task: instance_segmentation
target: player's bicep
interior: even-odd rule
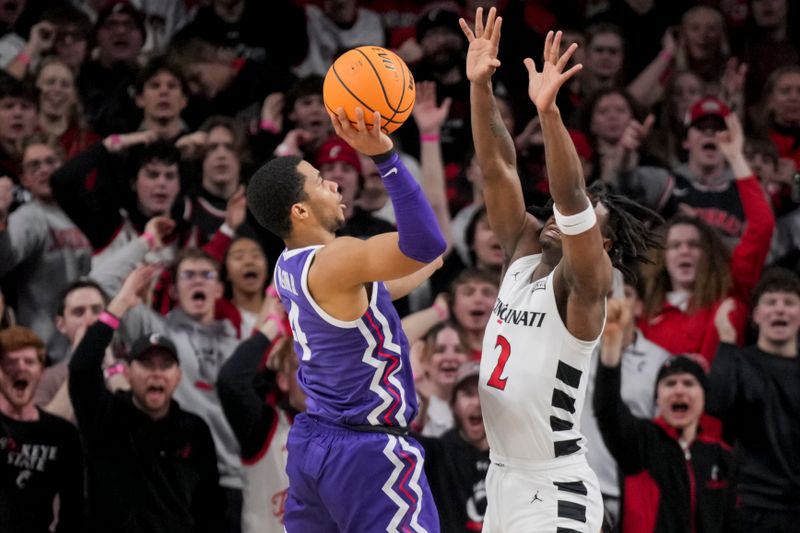
[[[422,268],[425,264],[408,257],[400,250],[397,231],[378,235],[365,240],[346,237],[338,238],[317,253],[313,270],[344,289],[357,286],[367,282],[392,280],[404,277]]]

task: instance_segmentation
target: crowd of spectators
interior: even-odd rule
[[[283,242],[257,224],[246,208],[244,190],[253,171],[274,156],[300,155],[341,188],[347,221],[338,234],[364,238],[395,230],[394,214],[376,166],[334,134],[321,94],[326,70],[341,52],[364,43],[392,48],[410,65],[418,87],[414,114],[393,139],[431,204],[449,246],[423,285],[396,302],[409,341],[421,411],[411,427],[426,451],[426,467],[444,532],[479,531],[486,506],[484,481],[490,456],[477,393],[484,327],[494,310],[504,256],[483,207],[483,176],[472,147],[465,39],[457,20],[473,20],[476,8],[496,5],[505,22],[494,88],[500,113],[514,141],[526,204],[543,207],[549,199],[542,132],[526,90],[525,56],[539,60],[546,32],[560,29],[584,69],[562,89],[558,104],[590,183],[634,200],[662,215],[662,242],[641,272],[619,272],[589,384],[580,443],[601,483],[609,532],[791,532],[800,522],[800,146],[800,5],[790,0],[269,0],[0,0],[0,532],[280,532],[287,487],[285,441],[294,416],[306,408],[287,322],[270,282]]]

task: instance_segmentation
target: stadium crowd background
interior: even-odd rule
[[[587,178],[662,215],[664,248],[652,250],[652,263],[638,275],[620,271],[614,296],[626,311],[613,315],[602,349],[622,353],[621,380],[605,358],[594,367],[582,424],[590,463],[599,476],[612,531],[795,531],[800,517],[800,371],[796,342],[800,315],[800,7],[789,0],[517,0],[442,2],[415,0],[0,0],[0,499],[0,531],[274,531],[286,499],[279,440],[304,401],[293,375],[298,362],[288,343],[268,349],[281,332],[268,318],[281,311],[268,287],[282,244],[248,215],[242,190],[253,171],[273,156],[300,155],[341,187],[347,221],[338,234],[365,238],[394,229],[394,215],[375,165],[334,135],[322,98],[323,75],[339,53],[364,43],[392,48],[410,65],[418,85],[415,115],[393,138],[426,193],[449,244],[442,267],[409,296],[396,302],[409,340],[422,409],[413,427],[426,449],[428,474],[445,531],[479,531],[485,505],[483,482],[489,459],[477,393],[476,360],[480,359],[484,327],[494,310],[503,257],[482,203],[483,177],[472,147],[465,39],[457,19],[472,20],[477,7],[496,5],[505,22],[494,93],[515,147],[526,204],[544,207],[549,199],[541,129],[526,90],[525,56],[539,60],[547,31],[563,30],[565,47],[576,41],[582,71],[560,93],[559,110],[572,135]],[[679,412],[698,413],[698,437],[675,431],[653,400],[667,359],[684,354],[678,368],[697,377],[701,394],[673,401]],[[636,427],[630,412],[656,434],[631,449]]]

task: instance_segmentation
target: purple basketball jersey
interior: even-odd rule
[[[276,287],[289,317],[299,361],[298,382],[307,395],[307,413],[339,424],[406,427],[415,418],[418,409],[409,357],[408,343],[389,293],[382,281],[371,284],[369,307],[363,316],[353,321],[342,321],[330,316],[312,298],[308,289],[308,272],[315,253],[321,245],[284,251],[276,264],[275,273]]]

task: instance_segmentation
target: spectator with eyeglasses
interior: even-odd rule
[[[175,399],[186,409],[204,419],[211,429],[216,444],[221,486],[226,497],[228,510],[226,531],[238,531],[241,517],[243,484],[239,444],[223,412],[217,391],[217,375],[224,362],[231,356],[239,342],[236,330],[229,321],[215,319],[215,302],[224,295],[220,276],[220,263],[212,256],[197,248],[187,248],[179,254],[171,270],[175,283],[171,290],[177,299],[177,306],[164,316],[145,303],[134,306],[120,317],[120,331],[124,342],[131,342],[145,334],[158,333],[170,338],[175,344],[183,375],[175,393]],[[122,251],[92,271],[91,275],[109,295],[115,295],[142,258]]]
[[[20,323],[34,330],[49,345],[57,333],[52,311],[56,306],[59,294],[71,281],[89,273],[93,248],[87,238],[56,202],[50,184],[51,176],[63,161],[61,148],[49,143],[42,137],[35,136],[27,141],[23,152],[21,184],[29,191],[33,199],[9,214],[13,184],[7,176],[0,179],[0,276],[5,277],[13,273],[15,281],[8,286],[14,291],[17,315]]]

